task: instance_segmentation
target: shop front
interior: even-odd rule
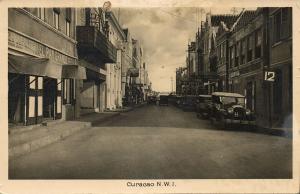
[[[66,64],[59,65],[46,58],[39,58],[26,55],[21,55],[9,54],[8,59],[9,64],[8,67],[9,88],[8,95],[9,101],[8,105],[9,119],[9,124],[20,124],[29,125],[41,123],[47,120],[54,120],[61,119],[68,120],[74,118],[74,108],[72,108],[73,111],[68,111],[68,107],[72,107],[75,103],[76,96],[75,95],[75,79],[85,79],[85,69],[76,65]],[[63,113],[63,109],[66,111]]]

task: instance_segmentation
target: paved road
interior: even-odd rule
[[[292,168],[292,141],[288,138],[241,130],[225,130],[217,129],[210,125],[209,121],[196,119],[195,113],[183,111],[171,106],[160,107],[153,105],[148,105],[126,113],[91,128],[82,131],[60,142],[53,144],[22,157],[9,161],[9,178],[14,179],[120,179],[158,179],[162,178],[166,179],[235,178],[291,178]]]

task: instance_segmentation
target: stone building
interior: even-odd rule
[[[75,10],[70,8],[8,8],[8,79],[9,83],[8,100],[8,117],[9,123],[30,125],[40,123],[46,120],[60,119],[67,120],[75,118],[79,111],[77,102],[79,86],[76,80],[86,79],[85,69],[77,65],[77,54],[75,30]]]
[[[77,16],[77,27],[76,25],[77,33],[79,63],[86,68],[87,75],[87,79],[82,81],[81,85],[80,96],[80,100],[81,114],[92,112],[102,112],[106,107],[106,82],[107,68],[106,63],[117,63],[117,51],[115,46],[109,41],[108,24],[105,18],[105,12],[100,8],[76,8]]]
[[[196,35],[196,47],[197,55],[198,77],[202,82],[201,93],[205,94],[209,94],[213,92],[218,90],[219,80],[218,78],[217,59],[218,46],[216,40],[216,36],[221,23],[222,22],[228,25],[232,25],[235,21],[238,15],[211,15],[211,13],[207,13],[205,22],[201,23],[201,27],[200,31]],[[221,54],[226,53],[225,48],[223,53]]]
[[[116,47],[117,51],[117,58],[116,63],[107,63],[106,66],[107,70],[106,81],[107,85],[106,90],[107,99],[106,100],[106,108],[109,109],[113,109],[122,107],[122,83],[121,85],[122,79],[122,57],[123,43],[126,39],[126,36],[117,19],[112,11],[107,11],[105,17],[106,15],[106,20],[109,27],[108,30],[109,36],[109,41]]]
[[[268,96],[264,104],[270,107],[265,117],[265,119],[271,127],[291,127],[292,122],[293,102],[293,79],[292,44],[293,40],[292,35],[292,8],[285,7],[283,8],[274,8],[268,8],[269,21],[268,25],[269,29],[269,63],[266,67],[265,71],[275,72],[275,82],[267,82],[265,86],[265,90],[268,90]]]

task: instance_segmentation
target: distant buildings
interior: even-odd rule
[[[181,95],[188,94],[210,94],[215,91],[237,92],[246,96],[246,106],[256,113],[258,126],[271,127],[287,127],[284,123],[292,113],[292,23],[292,8],[259,8],[254,11],[243,10],[239,15],[215,15],[207,14],[206,21],[201,23],[201,28],[196,34],[195,42],[191,42],[188,46],[188,51],[186,67],[177,69],[176,74],[176,93]]]
[[[9,100],[8,107],[9,123],[13,125],[18,124],[31,125],[55,119],[71,120],[90,112],[100,112],[110,109],[122,108],[122,106],[143,101],[150,86],[147,67],[143,57],[144,53],[140,44],[136,49],[136,42],[131,37],[128,29],[122,29],[112,11],[106,11],[100,8],[9,8],[8,49],[9,89],[8,94]]]

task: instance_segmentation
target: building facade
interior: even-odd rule
[[[283,8],[268,8],[269,21],[268,26],[270,30],[268,34],[270,39],[269,42],[269,63],[265,71],[270,71],[275,73],[275,82],[269,82],[265,85],[269,93],[266,103],[270,107],[266,119],[271,127],[276,127],[291,128],[293,107],[293,80],[292,41],[293,41],[292,34],[292,8],[285,7]]]
[[[37,124],[49,119],[58,119],[69,120],[75,118],[79,111],[77,102],[78,94],[78,84],[75,80],[86,79],[85,69],[77,65],[77,57],[75,24],[76,18],[75,10],[70,8],[9,8],[8,11],[8,67],[9,71],[8,75],[9,81],[8,101],[9,109],[9,123],[30,125],[31,124]]]
[[[77,39],[78,43],[77,46],[79,58],[79,64],[86,68],[87,76],[86,80],[81,81],[80,86],[80,102],[81,114],[93,112],[103,112],[106,107],[106,89],[107,91],[106,85],[107,67],[106,63],[117,63],[117,50],[115,46],[109,41],[109,35],[108,31],[109,27],[105,17],[105,12],[100,8],[76,8],[77,16],[77,24],[76,28],[77,32]]]
[[[123,99],[122,90],[122,66],[124,61],[122,61],[122,52],[124,51],[123,44],[126,40],[126,36],[118,21],[115,16],[113,12],[109,11],[110,12],[106,12],[106,20],[108,24],[109,41],[117,48],[117,58],[116,63],[107,63],[106,66],[107,71],[106,80],[106,93],[107,97],[106,102],[106,108],[109,109],[113,109],[122,107],[122,97]]]

